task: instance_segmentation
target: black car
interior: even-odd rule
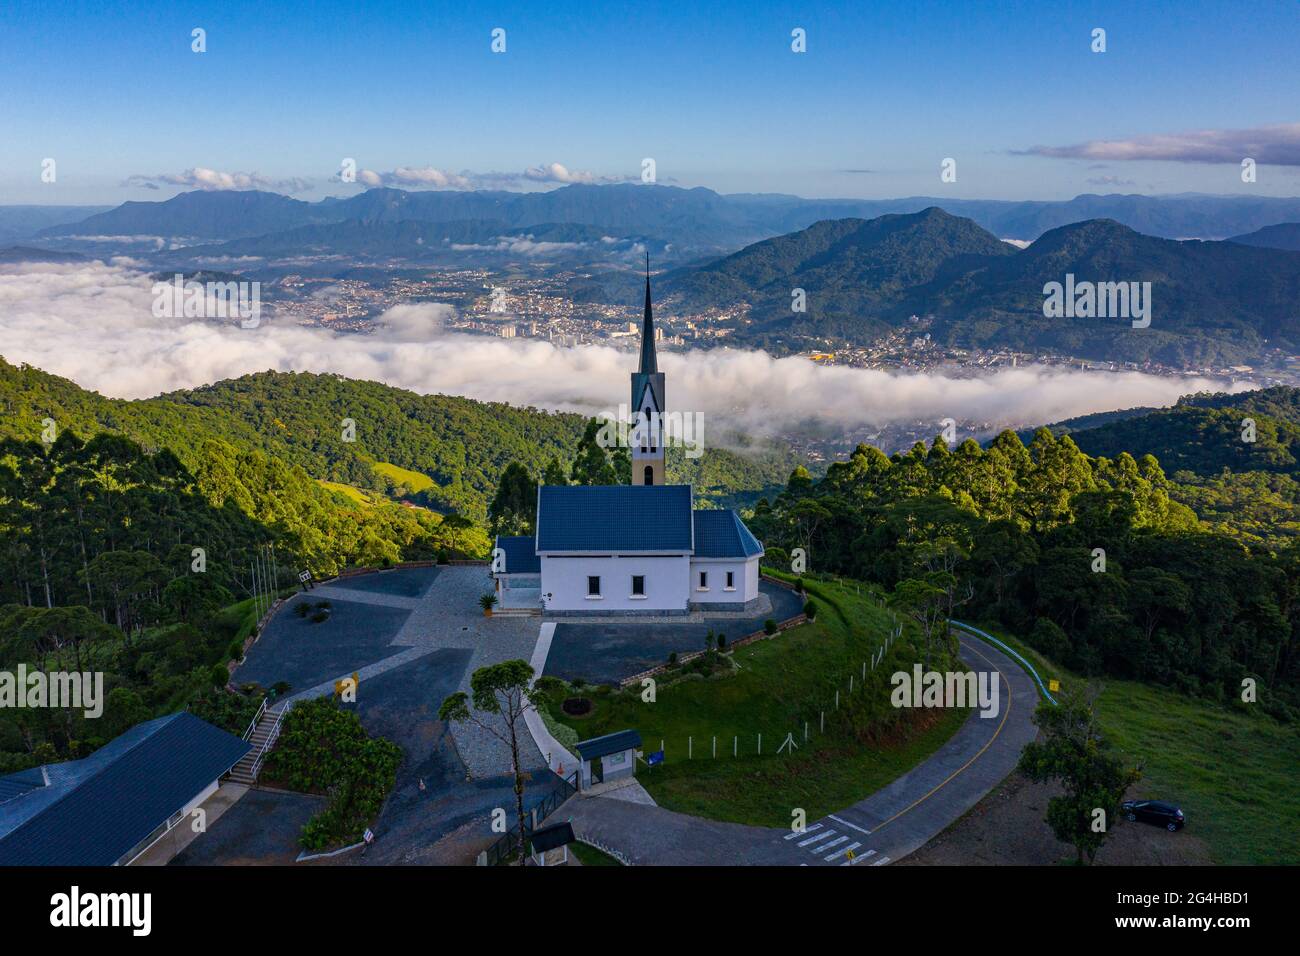
[[[1130,822],[1139,821],[1162,826],[1172,832],[1182,829],[1185,823],[1184,815],[1181,809],[1173,804],[1161,801],[1126,801],[1121,806],[1121,810]]]

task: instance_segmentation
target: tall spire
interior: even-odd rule
[[[646,272],[644,314],[642,334],[639,373],[644,374],[652,374],[657,373],[657,366],[652,312],[648,249],[646,255]]]

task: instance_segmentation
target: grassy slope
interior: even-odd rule
[[[329,490],[340,493],[358,504],[367,505],[373,503],[368,493],[351,485],[318,479],[318,483]]]
[[[1175,800],[1188,815],[1188,830],[1205,840],[1216,862],[1226,864],[1300,863],[1300,731],[1264,716],[1186,696],[1166,688],[1130,681],[1106,680],[1098,706],[1105,733],[1130,760],[1143,767],[1143,778],[1133,790],[1134,796]],[[1083,680],[1017,640],[995,630],[989,630],[1028,658],[1046,681],[1054,676],[1067,687]]]
[[[388,478],[398,485],[405,487],[410,494],[417,494],[428,489],[435,487],[435,482],[426,475],[386,462],[376,462],[373,466],[374,470]]]
[[[562,714],[560,720],[586,738],[630,727],[640,730],[647,754],[665,745],[666,763],[653,769],[639,768],[638,777],[660,804],[674,810],[722,820],[766,826],[789,826],[792,808],[802,807],[811,820],[861,800],[938,749],[960,726],[967,712],[920,713],[896,710],[889,705],[887,675],[918,658],[906,635],[894,645],[885,661],[868,676],[865,692],[860,677],[862,664],[881,643],[891,619],[865,588],[859,597],[852,588],[822,583],[814,586],[842,610],[842,619],[825,600],[817,621],[735,651],[739,672],[721,679],[696,679],[658,688],[656,703],[643,703],[639,691],[622,693],[594,692],[595,710],[580,720]],[[776,754],[777,747],[792,730],[801,746],[794,756]],[[818,714],[827,710],[826,735],[818,734]],[[810,723],[811,741],[802,744],[803,721]],[[718,736],[718,758],[711,760],[712,736]],[[833,711],[836,689],[841,690],[841,712]],[[687,760],[688,736],[694,739],[694,759]],[[849,673],[855,674],[855,693],[847,695]],[[739,757],[732,757],[733,737],[739,737]],[[762,755],[756,754],[759,733],[763,735]]]

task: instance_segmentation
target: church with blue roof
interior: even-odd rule
[[[639,367],[631,376],[632,435],[630,484],[595,486],[539,485],[535,535],[496,538],[493,567],[500,594],[505,587],[521,592],[535,588],[542,611],[552,616],[686,614],[692,611],[751,611],[759,605],[759,564],[764,548],[733,510],[694,509],[692,486],[666,484],[664,415],[666,408],[665,376],[657,366],[649,279],[647,275]]]

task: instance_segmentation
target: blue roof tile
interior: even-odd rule
[[[544,486],[540,487],[537,526],[537,552],[654,552],[687,553],[693,549],[693,524],[691,516],[692,491],[690,485],[666,485],[652,486],[611,485],[607,486]]]
[[[714,558],[746,558],[762,554],[764,550],[762,545],[733,510],[697,510],[693,513],[695,545],[695,557]]]
[[[0,804],[0,865],[112,865],[235,764],[249,750],[249,743],[188,713],[181,712],[136,725],[88,757],[44,767],[51,782],[46,786],[32,786]],[[0,791],[12,791],[32,782],[30,770],[0,778]]]
[[[504,570],[499,573],[512,574],[540,574],[540,562],[535,550],[535,539],[531,536],[497,536],[495,546],[502,549],[505,556]]]

